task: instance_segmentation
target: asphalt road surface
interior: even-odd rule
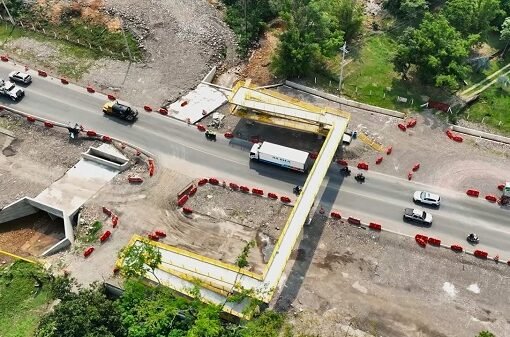
[[[147,113],[141,109],[138,121],[131,125],[117,119],[103,116],[101,109],[107,98],[101,94],[88,94],[84,88],[72,85],[63,85],[56,79],[39,77],[32,71],[33,83],[25,88],[26,96],[21,102],[13,103],[8,98],[0,97],[0,103],[40,117],[71,124],[78,123],[89,129],[121,139],[150,151],[156,155],[160,164],[195,177],[207,177],[214,176],[285,195],[291,194],[293,185],[302,185],[307,176],[267,165],[249,162],[248,153],[251,144],[240,140],[228,140],[220,136],[216,142],[210,142],[194,127],[156,113]],[[465,194],[412,182],[370,171],[365,173],[367,178],[364,184],[357,184],[353,177],[357,170],[353,170],[351,177],[344,178],[340,175],[337,165],[333,163],[323,184],[319,203],[328,212],[333,209],[341,212],[343,216],[359,217],[364,222],[378,222],[386,229],[413,236],[420,233],[439,238],[446,244],[458,243],[467,248],[466,236],[472,232],[478,233],[481,241],[477,248],[487,250],[491,256],[499,254],[502,259],[510,259],[510,210],[501,208],[484,200],[468,198]],[[430,212],[434,218],[432,227],[424,227],[403,222],[402,216],[404,207],[418,207]],[[412,198],[414,190],[425,190],[440,194],[442,198],[442,206],[436,209],[413,205]],[[11,63],[0,63],[0,76],[4,79],[13,68]]]

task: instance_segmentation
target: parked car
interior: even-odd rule
[[[132,122],[136,119],[138,115],[138,110],[134,109],[129,106],[122,104],[118,102],[106,102],[103,107],[103,113],[107,115],[118,117],[127,121]]]
[[[424,191],[416,191],[413,196],[414,203],[415,202],[432,206],[439,207],[441,202],[441,199],[439,195]]]
[[[419,222],[417,223],[428,225],[432,225],[433,219],[432,215],[422,210],[409,208],[405,208],[403,218],[404,221]]]
[[[14,71],[10,73],[9,74],[9,79],[14,82],[25,84],[29,84],[32,82],[32,78],[31,75],[28,74],[20,71]]]

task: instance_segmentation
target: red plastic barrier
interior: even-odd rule
[[[189,196],[193,196],[197,191],[198,190],[196,186],[194,187],[190,190],[188,194]]]
[[[198,186],[202,186],[206,184],[208,181],[208,179],[204,178],[198,181]]]
[[[95,89],[92,87],[91,86],[87,86],[86,90],[90,93],[95,93]]]
[[[278,199],[278,197],[275,193],[269,192],[268,194],[268,198],[273,199]]]
[[[112,142],[112,138],[108,136],[104,135],[103,135],[101,139],[102,139],[102,141],[106,143],[110,143]]]
[[[144,180],[140,177],[136,176],[128,176],[128,182],[131,183],[142,183],[143,181]]]
[[[420,169],[420,164],[418,163],[416,163],[413,167],[412,171],[414,172],[418,171],[419,167]]]
[[[184,101],[182,102],[181,102],[180,106],[183,107],[187,105],[188,103],[188,101]]]
[[[117,215],[113,214],[112,217],[112,225],[114,228],[118,225],[119,219],[119,217]]]
[[[251,190],[246,186],[240,186],[239,188],[242,192],[247,193]]]
[[[219,184],[219,180],[215,178],[209,178],[208,182],[212,185],[217,185]]]
[[[466,194],[469,196],[478,197],[480,193],[478,190],[470,189],[468,190],[467,190]]]
[[[9,60],[7,56],[1,55],[3,56],[0,56],[1,61],[6,62],[10,61]]]
[[[183,207],[183,213],[188,214],[192,214],[193,212],[193,210],[192,209],[187,207]]]
[[[290,203],[291,201],[291,199],[289,197],[283,196],[279,198],[281,199],[280,200],[285,203]]]
[[[165,232],[160,230],[157,230],[153,233],[159,237],[163,238],[167,236]]]
[[[97,136],[97,133],[96,132],[92,130],[88,130],[86,133],[88,137],[93,137]]]
[[[263,190],[255,188],[252,188],[252,193],[256,195],[262,195],[264,194]]]
[[[439,246],[440,246],[441,242],[441,240],[435,238],[430,237],[428,238],[428,242],[430,245]]]
[[[416,238],[420,238],[424,240],[426,242],[428,241],[428,237],[424,235],[420,234],[416,234],[415,237]]]
[[[474,254],[474,256],[479,258],[486,259],[488,257],[488,253],[484,251],[480,250],[475,250],[473,254]]]
[[[224,137],[228,139],[232,139],[234,136],[232,132],[226,132],[225,134],[224,132]]]
[[[158,236],[155,234],[150,233],[149,235],[148,233],[148,238],[153,241],[159,241],[159,236]]]
[[[412,171],[411,173],[410,171],[407,176],[409,181],[412,179],[413,175]]]
[[[347,221],[348,221],[348,223],[355,225],[360,225],[361,223],[360,219],[355,218],[353,217],[349,217]]]
[[[492,202],[493,202],[493,203],[497,201],[497,197],[493,195],[486,195],[485,198],[487,201]]]
[[[399,122],[398,126],[400,130],[405,132],[406,130],[406,126],[404,124],[400,123]]]
[[[341,219],[341,214],[339,212],[333,211],[334,212],[330,212],[332,213],[330,214],[332,218],[337,219]]]
[[[452,139],[453,138],[453,134],[449,128],[448,130],[447,128],[446,133],[448,137],[448,138]]]
[[[117,99],[116,98],[114,95],[110,94],[107,95],[108,99],[113,101]]]
[[[52,128],[54,126],[53,123],[50,122],[46,122],[45,120],[44,125],[45,127]]]
[[[392,153],[392,146],[391,146],[387,148],[386,154],[389,155]]]
[[[337,164],[344,166],[348,166],[348,162],[345,160],[343,160],[339,159],[338,161],[337,159]]]
[[[103,213],[107,215],[108,217],[112,215],[112,212],[108,209],[106,207],[102,207],[102,209]]]
[[[180,199],[179,199],[177,204],[178,204],[179,207],[181,207],[186,203],[189,198],[189,196],[187,195],[182,196]]]
[[[372,222],[369,224],[369,228],[375,230],[382,230],[382,226],[381,225],[377,223],[372,223]]]
[[[459,245],[453,244],[455,245],[451,245],[451,247],[450,247],[452,251],[458,252],[462,252],[463,250],[463,248]]]
[[[239,185],[238,185],[234,183],[229,183],[229,186],[232,190],[237,191],[239,189]]]
[[[408,121],[407,124],[407,128],[411,128],[415,126],[417,122],[417,120],[416,119],[412,119]]]
[[[27,121],[32,123],[36,121],[36,119],[34,117],[28,116],[26,117]]]
[[[202,132],[203,132],[207,129],[201,124],[197,124],[197,129]]]
[[[359,169],[368,170],[368,164],[364,162],[360,162],[357,164],[357,168]]]
[[[377,165],[381,164],[382,160],[383,162],[383,157],[379,157],[376,159],[376,163]]]
[[[84,252],[84,254],[83,254],[85,258],[91,255],[92,253],[95,249],[94,247],[91,247],[87,248]]]
[[[63,78],[61,78],[61,83],[66,85],[70,83],[69,82],[67,79]]]
[[[454,137],[453,135],[453,140],[457,142],[463,142],[463,138],[461,136],[455,135]]]
[[[155,170],[154,160],[152,159],[148,159],[149,173],[149,174],[151,178],[154,174]],[[138,154],[138,151],[137,152]]]
[[[498,184],[498,190],[503,191],[505,186],[504,184],[500,184],[499,186]]]
[[[309,153],[309,156],[310,158],[315,160],[318,156],[318,153],[316,152],[311,152],[313,153]]]
[[[143,107],[146,112],[150,112],[154,110],[150,107],[150,106],[146,105]]]
[[[111,232],[107,230],[108,231],[106,231],[102,234],[100,238],[100,242],[104,242],[105,241],[111,236]]]
[[[45,71],[39,70],[38,71],[38,75],[43,77],[47,77],[47,73]]]
[[[425,236],[418,234],[415,236],[415,240],[421,247],[425,247],[427,243],[428,238]]]

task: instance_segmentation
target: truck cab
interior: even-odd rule
[[[252,159],[259,159],[258,151],[262,144],[263,143],[256,143],[255,145],[254,143],[250,151],[249,158]]]
[[[109,102],[105,103],[102,110],[104,114],[114,116],[125,120],[129,122],[133,122],[138,116],[138,111],[128,106],[115,101],[116,102]]]

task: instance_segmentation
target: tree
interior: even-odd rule
[[[475,337],[496,337],[495,335],[488,331],[484,331],[480,332],[478,336]]]
[[[493,22],[501,13],[500,4],[500,0],[448,0],[443,10],[445,16],[453,27],[466,36],[470,34],[480,34],[484,35],[492,29],[494,29]]]
[[[151,273],[160,285],[160,281],[155,272],[156,268],[160,265],[162,260],[161,253],[158,248],[152,245],[147,241],[142,241],[126,247],[120,251],[119,256],[122,260],[122,264],[120,268],[123,275],[128,278],[144,278],[147,272]]]
[[[120,314],[115,303],[111,301],[106,297],[104,287],[94,283],[90,288],[81,290],[74,296],[68,297],[62,300],[59,304],[55,306],[53,311],[43,317],[39,325],[36,337],[93,337],[97,336],[106,337],[121,337],[125,336],[125,331],[121,323]]]
[[[501,27],[500,34],[500,36],[501,40],[506,41],[510,41],[510,17],[507,17],[504,21]]]
[[[399,11],[405,19],[412,21],[418,21],[422,19],[425,13],[429,9],[429,5],[427,0],[403,0],[400,5]]]
[[[363,19],[363,9],[360,3],[356,0],[327,0],[330,4],[330,10],[332,14],[337,21],[338,29],[339,31],[343,31],[343,40],[349,42],[360,33],[362,27]]]
[[[335,20],[331,13],[324,10],[325,0],[285,0],[275,5],[280,12],[282,17],[286,23],[286,30],[280,35],[280,42],[272,63],[273,70],[277,73],[281,75],[294,77],[307,74],[315,66],[322,63],[324,57],[328,57],[336,54],[343,42],[343,32],[339,30]]]
[[[427,13],[419,27],[407,29],[399,40],[395,55],[393,61],[395,70],[401,73],[405,79],[412,66],[416,67],[417,75],[425,80],[433,83],[437,86],[455,87],[461,79],[469,73],[470,69],[466,63],[466,59],[469,54],[469,49],[479,37],[475,35],[464,38],[451,26],[443,15],[434,15]]]

